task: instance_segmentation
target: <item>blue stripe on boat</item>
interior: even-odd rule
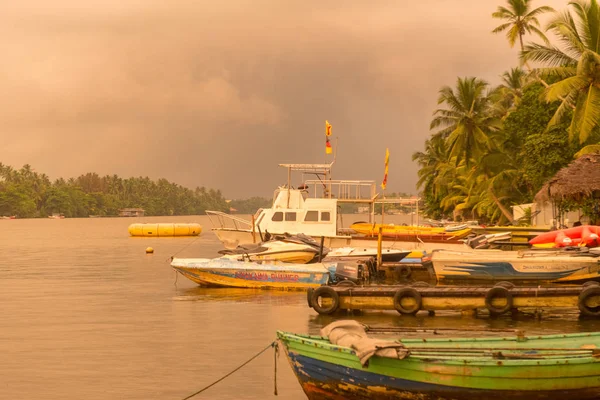
[[[600,399],[600,387],[570,390],[526,391],[472,389],[412,381],[369,372],[362,370],[337,365],[301,355],[292,351],[288,350],[291,365],[305,392],[310,400],[342,400],[394,400],[398,399],[441,400],[551,400],[567,398],[581,400],[587,400]]]

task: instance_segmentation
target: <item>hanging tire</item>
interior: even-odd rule
[[[410,266],[402,266],[398,268],[398,273],[401,278],[406,279],[410,278],[412,274],[412,270]]]
[[[429,287],[431,286],[428,282],[422,281],[418,281],[411,284],[411,287]]]
[[[485,298],[485,304],[491,315],[495,316],[503,314],[509,311],[513,308],[513,300],[512,295],[506,287],[500,286],[495,286],[487,291]],[[493,300],[499,298],[503,298],[506,300],[506,304],[504,306],[500,307],[495,306],[492,304]]]
[[[308,306],[312,308],[312,300],[314,293],[315,289],[313,288],[308,288],[307,293],[307,300]]]
[[[578,300],[578,307],[580,311],[581,315],[593,317],[600,317],[600,306],[591,307],[586,303],[590,298],[596,296],[600,296],[600,286],[593,285],[586,288],[580,293]]]
[[[313,294],[311,299],[312,305],[311,303],[312,308],[320,314],[332,314],[338,309],[339,305],[339,296],[336,291],[332,288],[327,286],[323,286],[316,289]],[[327,297],[331,298],[331,304],[328,306],[323,306],[319,304],[319,299],[323,297]]]
[[[352,287],[357,286],[353,281],[347,280],[343,280],[339,282],[334,286],[340,286],[344,287],[344,286],[348,287]]]
[[[413,288],[402,288],[395,292],[393,300],[394,307],[400,314],[407,315],[414,315],[421,309],[422,305],[422,296],[418,291]],[[412,298],[415,304],[409,307],[402,306],[402,300],[406,298]]]
[[[583,284],[582,286],[584,289],[592,286],[600,286],[600,283],[596,281],[588,281],[584,283]]]
[[[501,281],[494,284],[494,287],[503,287],[509,290],[510,290],[516,286],[511,282],[507,281]]]

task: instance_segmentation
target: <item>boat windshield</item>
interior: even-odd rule
[[[257,221],[258,221],[258,220],[260,216],[263,212],[263,209],[261,208],[259,208],[254,215],[254,220]]]

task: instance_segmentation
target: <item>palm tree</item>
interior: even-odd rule
[[[430,125],[430,129],[443,128],[438,133],[447,140],[449,158],[454,158],[457,166],[463,159],[468,167],[474,156],[479,156],[490,144],[488,133],[497,130],[500,126],[500,121],[492,116],[489,98],[487,93],[488,83],[475,77],[457,78],[456,90],[446,86],[439,90],[438,104],[445,104],[447,109],[437,109],[434,113],[434,118]]]
[[[503,120],[519,105],[522,97],[524,87],[529,83],[528,76],[521,68],[517,67],[503,73],[501,77],[503,83],[494,89],[490,94],[490,98],[495,115]]]
[[[556,14],[547,29],[554,33],[562,44],[562,48],[557,47],[546,44],[531,44],[526,46],[522,56],[524,61],[533,61],[543,63],[549,66],[538,70],[541,76],[552,76],[560,80],[551,85],[545,90],[544,95],[547,102],[561,100],[561,104],[549,123],[549,127],[561,121],[562,117],[574,106],[569,133],[571,138],[577,137],[582,144],[588,139],[593,129],[600,124],[600,10],[597,0],[591,0],[587,2],[580,0],[575,0],[568,3],[574,10]]]
[[[498,6],[497,11],[492,14],[492,17],[508,21],[495,28],[492,32],[496,34],[507,30],[506,35],[511,49],[515,44],[518,37],[522,52],[524,50],[523,37],[526,33],[538,35],[546,44],[549,41],[540,29],[540,25],[537,17],[544,12],[551,12],[555,10],[549,6],[544,6],[531,10],[531,8],[529,0],[507,0],[508,7]]]

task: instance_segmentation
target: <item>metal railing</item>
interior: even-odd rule
[[[379,195],[376,192],[376,185],[375,181],[369,180],[365,181],[361,180],[308,180],[304,182],[309,192],[309,197],[318,198],[334,198],[341,202],[352,202],[359,203],[363,202],[370,203]]]
[[[252,230],[253,227],[252,222],[236,216],[219,211],[211,211],[207,210],[206,213],[210,220],[213,228],[228,229],[245,229]]]

